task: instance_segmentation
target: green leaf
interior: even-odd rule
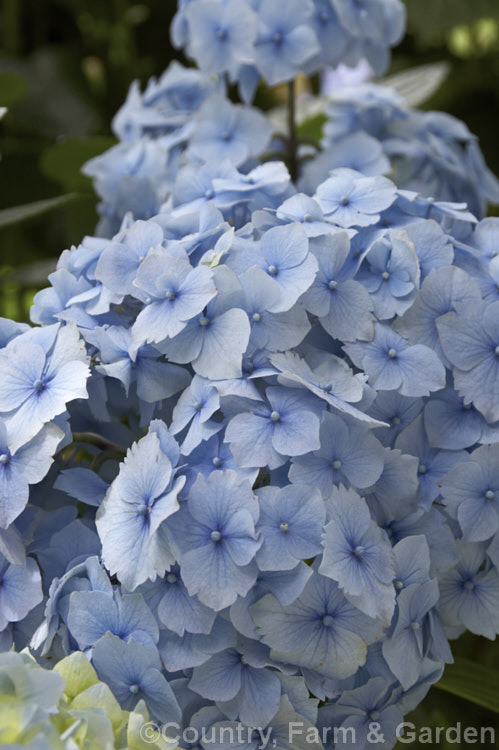
[[[18,223],[38,216],[64,205],[77,197],[73,194],[68,194],[53,198],[42,200],[19,206],[12,207],[0,210],[0,228]]]
[[[28,92],[28,85],[24,79],[19,75],[11,73],[1,72],[0,75],[0,106],[9,108],[26,96]]]
[[[320,143],[322,136],[323,125],[327,122],[326,114],[320,113],[300,123],[298,127],[298,134],[300,137],[313,139]]]
[[[102,153],[117,143],[112,137],[93,137],[86,139],[70,139],[63,143],[52,146],[45,150],[42,154],[40,162],[40,167],[43,174],[61,184],[67,190],[79,192],[92,192],[91,180],[80,173],[81,169],[88,160]]]
[[[494,712],[499,714],[499,675],[497,671],[461,657],[456,657],[454,664],[446,667],[444,674],[435,687],[453,695],[458,696]]]

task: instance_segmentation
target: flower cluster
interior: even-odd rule
[[[299,186],[305,191],[313,191],[328,175],[330,170],[338,166],[349,166],[370,175],[384,173],[390,168],[399,187],[441,201],[464,203],[479,219],[486,215],[487,203],[499,203],[499,182],[487,167],[477,141],[465,124],[448,114],[434,111],[424,112],[410,109],[393,90],[374,84],[365,84],[352,88],[345,88],[334,92],[326,109],[328,120],[324,126],[323,152],[304,169]]]
[[[31,647],[39,661],[83,651],[124,710],[133,711],[143,700],[154,721],[190,726],[273,727],[276,747],[291,750],[282,722],[357,728],[358,748],[366,747],[369,723],[377,720],[390,748],[403,715],[418,704],[452,658],[448,640],[467,630],[493,639],[499,631],[499,219],[477,220],[465,205],[400,189],[388,177],[339,164],[314,189],[301,193],[281,160],[257,162],[265,120],[256,111],[222,100],[202,74],[177,68],[179,80],[166,98],[164,82],[151,84],[147,106],[141,94],[116,121],[133,149],[158,144],[140,128],[190,129],[189,143],[173,172],[169,198],[145,217],[123,195],[125,218],[113,238],[90,237],[61,255],[49,287],[36,295],[31,315],[35,327],[0,321],[0,631],[1,649]],[[140,160],[138,182],[117,179],[139,201],[162,171],[154,161]],[[191,34],[184,21],[221,3],[195,0],[181,4],[177,26]],[[211,112],[211,126],[203,131],[196,108]],[[217,136],[233,122],[234,138]]]
[[[276,0],[181,0],[172,28],[172,41],[179,48],[184,48],[188,55],[195,60],[201,70],[216,74],[227,74],[232,81],[238,84],[242,97],[250,102],[261,77],[271,86],[291,80],[301,71],[312,73],[328,65],[335,66],[342,62],[352,66],[362,59],[367,59],[378,74],[382,74],[388,66],[390,58],[390,48],[400,41],[405,26],[405,8],[399,0],[289,0],[284,4]]]

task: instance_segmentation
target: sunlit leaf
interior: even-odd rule
[[[8,226],[39,216],[62,206],[75,199],[76,195],[71,194],[64,195],[19,206],[16,206],[0,210],[0,228]]]

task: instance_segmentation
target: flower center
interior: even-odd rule
[[[136,683],[129,686],[129,692],[133,694],[137,694],[139,692],[140,686]]]
[[[203,316],[204,317],[201,317],[199,321],[201,326],[206,327],[209,325],[210,321],[207,317]]]
[[[386,271],[382,273],[382,277],[384,281],[388,281],[390,278],[390,273]]]
[[[283,40],[283,38],[282,33],[278,32],[275,32],[273,36],[273,40],[275,44],[281,44]]]
[[[175,292],[170,290],[166,294],[166,299],[170,300],[171,301],[175,300],[176,296],[176,294]]]
[[[45,385],[44,381],[40,379],[36,379],[33,384],[33,388],[36,392],[40,393],[41,392],[45,389]]]
[[[485,498],[488,500],[493,500],[494,498],[495,493],[491,490],[487,490],[485,493]]]
[[[464,588],[469,591],[472,591],[474,588],[475,583],[471,580],[467,580],[464,584]]]
[[[279,412],[276,411],[272,411],[270,418],[273,423],[276,423],[280,421],[280,416]]]
[[[374,721],[376,721],[379,717],[380,715],[378,711],[376,710],[374,710],[369,713],[369,718]]]
[[[426,474],[428,470],[426,465],[422,464],[420,464],[418,470],[419,474],[423,474],[422,475]]]
[[[418,622],[414,621],[412,623],[411,621],[410,628],[411,630],[416,631],[420,629],[420,625]]]
[[[330,615],[325,615],[322,621],[324,626],[326,627],[330,627],[332,626],[334,622],[334,618]]]
[[[222,535],[220,531],[216,530],[211,532],[211,539],[213,542],[217,542],[221,541],[222,537]]]
[[[339,460],[334,460],[333,459],[332,464],[333,469],[338,470],[340,470],[342,466],[342,462]]]
[[[392,425],[396,426],[400,425],[401,421],[400,417],[396,416],[394,417],[393,417],[391,421]]]
[[[350,202],[349,197],[347,196],[342,196],[340,199],[340,205],[344,207],[348,206]]]
[[[397,356],[397,350],[393,348],[390,348],[388,351],[388,357],[391,359],[395,359]]]
[[[366,550],[365,549],[362,545],[358,545],[353,549],[354,556],[358,558],[362,558],[364,555]]]
[[[496,346],[495,350],[495,354],[498,358],[499,356],[499,344],[498,346]]]
[[[259,313],[255,312],[252,316],[252,320],[255,322],[259,322],[261,320],[261,316]]]
[[[3,453],[1,454],[0,455],[0,464],[8,464],[10,460],[10,457],[8,453]]]
[[[276,276],[277,274],[277,268],[273,265],[272,264],[268,266],[267,273],[271,276]]]
[[[279,527],[281,532],[283,533],[287,533],[289,531],[289,527],[288,523],[284,522],[282,522]]]
[[[334,280],[331,280],[328,284],[328,289],[331,291],[335,290],[337,288],[338,284],[338,282]]]
[[[177,576],[174,574],[169,574],[166,579],[169,584],[173,584],[177,582]]]
[[[206,199],[211,200],[214,196],[214,192],[212,189],[208,189],[205,191],[205,195]]]
[[[212,461],[213,466],[217,467],[215,468],[219,468],[221,467],[223,463],[222,459],[218,457],[214,457]]]
[[[399,580],[396,580],[394,584],[396,589],[400,591],[402,588],[403,590],[403,582]]]

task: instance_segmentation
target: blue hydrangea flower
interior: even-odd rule
[[[198,315],[215,296],[217,292],[212,279],[213,273],[205,266],[192,267],[188,261],[165,253],[150,253],[138,269],[133,285],[144,291],[148,297],[148,302],[137,317],[132,329],[133,340],[137,343],[159,343],[168,337],[173,338],[184,329],[188,321]]]
[[[205,0],[201,2],[191,3],[187,8],[185,14],[189,32],[189,54],[194,57],[200,68],[211,73],[221,73],[227,71],[234,71],[240,64],[251,62],[253,58],[253,44],[256,37],[256,15],[244,0],[233,0],[227,3],[220,0]]]
[[[379,320],[390,319],[395,315],[401,315],[412,306],[419,286],[420,272],[418,259],[413,245],[408,239],[407,235],[399,231],[392,230],[373,244],[367,253],[357,276],[369,293],[374,307],[374,312]]]
[[[185,389],[175,405],[172,416],[171,431],[173,435],[179,434],[189,425],[181,446],[182,455],[187,456],[203,441],[208,439],[222,428],[222,425],[217,423],[210,419],[219,408],[220,402],[217,389],[208,381],[194,375],[189,387]]]
[[[165,626],[182,637],[187,633],[210,635],[216,617],[216,613],[198,600],[198,598],[189,594],[180,574],[180,568],[175,564],[164,578],[144,584],[140,590],[148,604],[156,613],[160,624]]]
[[[190,362],[198,375],[214,380],[241,377],[242,356],[246,350],[249,341],[251,330],[247,314],[240,307],[232,305],[234,301],[230,292],[226,295],[220,294],[207,306],[205,311],[188,322],[185,328],[172,339],[165,340],[160,347],[170,361],[184,364]]]
[[[53,461],[53,457],[64,435],[63,431],[53,423],[44,426],[37,435],[15,452],[11,452],[11,442],[9,425],[0,419],[0,528],[7,528],[19,515],[27,504],[29,497],[29,485],[38,483],[45,477]]]
[[[102,543],[102,555],[106,565],[112,574],[118,574],[120,580],[129,590],[133,590],[141,583],[164,573],[174,561],[162,524],[164,520],[178,510],[177,496],[185,481],[184,477],[174,478],[172,463],[166,454],[162,451],[160,439],[155,432],[151,432],[130,448],[118,474],[99,509],[96,520],[97,529]]]
[[[161,628],[158,649],[164,667],[171,672],[177,672],[181,670],[189,670],[207,662],[213,654],[217,654],[236,643],[236,632],[230,623],[213,613],[216,618],[208,634],[186,632],[181,637],[175,632],[166,628]]]
[[[446,235],[441,226],[436,221],[432,220],[417,221],[410,224],[404,229],[414,245],[419,261],[421,272],[421,279],[424,280],[432,270],[447,266],[451,266],[454,259],[454,249],[451,243],[450,237]]]
[[[482,446],[478,448],[469,455],[465,454],[459,463],[454,465],[446,476],[441,479],[441,491],[445,503],[449,510],[458,521],[462,530],[464,539],[471,542],[480,542],[491,538],[499,528],[499,444]]]
[[[367,643],[373,642],[380,633],[380,626],[376,621],[362,613],[347,601],[335,582],[315,572],[306,585],[302,594],[293,605],[282,606],[273,595],[268,594],[251,607],[251,615],[256,623],[262,641],[270,647],[272,657],[286,663],[299,665],[336,679],[344,679],[355,673],[365,661],[367,652]]]
[[[270,308],[269,312],[284,312],[290,310],[304,292],[312,285],[317,269],[317,264],[313,255],[309,253],[309,245],[307,236],[303,228],[298,223],[285,226],[275,227],[266,232],[259,243],[247,242],[235,245],[227,262],[230,268],[236,273],[241,273],[256,265],[263,269],[270,278],[274,281],[280,292],[279,300]]]
[[[423,415],[419,415],[407,428],[401,432],[395,443],[395,447],[406,454],[419,458],[418,475],[419,484],[418,491],[418,504],[428,510],[440,494],[440,481],[447,474],[466,460],[469,455],[464,451],[455,451],[439,450],[430,446],[426,434]]]
[[[424,622],[431,608],[437,604],[439,597],[438,583],[433,579],[425,583],[409,585],[400,592],[397,598],[397,616],[395,628],[388,638],[383,641],[383,655],[391,670],[406,690],[413,686],[419,678],[425,649],[425,641]]]
[[[380,212],[390,207],[396,199],[396,187],[391,181],[384,177],[366,177],[360,173],[350,169],[341,168],[333,171],[330,177],[319,186],[314,197],[328,219],[342,227],[365,227],[376,223],[380,217]]]
[[[303,304],[311,313],[318,316],[321,324],[330,335],[343,341],[353,341],[357,339],[371,339],[373,334],[373,301],[364,286],[353,278],[356,269],[350,258],[350,243],[346,231],[334,235],[322,237],[311,241],[310,248],[317,260],[319,268],[315,281],[303,297]]]
[[[58,324],[41,329],[34,329],[13,340],[0,354],[2,377],[0,383],[0,411],[7,420],[10,437],[10,449],[13,453],[37,434],[43,426],[65,411],[67,403],[75,399],[87,397],[86,383],[89,373],[86,355],[77,328],[70,325],[60,328]]]
[[[381,475],[383,468],[383,448],[373,435],[363,426],[345,420],[337,414],[324,412],[320,429],[320,449],[300,457],[293,457],[289,474],[290,482],[320,487],[324,498],[328,498],[334,485],[343,483],[362,489],[374,485]]]
[[[426,346],[418,344],[411,346],[392,329],[385,325],[377,323],[375,327],[373,342],[346,344],[344,349],[354,363],[365,371],[369,378],[369,382],[373,387],[385,390],[398,390],[401,395],[414,397],[427,395],[444,387],[445,383],[445,368],[435,352]]]
[[[218,433],[203,442],[188,455],[181,471],[186,474],[186,490],[192,485],[200,473],[207,477],[214,471],[237,470],[239,475],[243,479],[249,479],[252,486],[258,474],[258,468],[244,468],[238,467],[230,448],[230,444],[223,442],[223,435]]]
[[[272,363],[280,372],[279,381],[285,385],[291,384],[300,386],[326,402],[339,411],[349,415],[362,422],[378,426],[382,424],[351,404],[360,402],[363,397],[363,381],[359,378],[355,377],[345,361],[336,356],[323,352],[318,353],[314,360],[315,366],[312,370],[306,361],[292,351],[285,354],[276,354],[270,358]]]
[[[181,711],[171,687],[161,672],[161,666],[158,654],[134,640],[126,642],[114,635],[108,633],[99,640],[93,651],[92,661],[100,680],[107,684],[124,710],[133,710],[140,699],[144,700],[151,714],[160,721],[181,721]]]
[[[187,501],[169,522],[168,526],[172,544],[179,558],[182,578],[190,594],[197,595],[201,602],[218,611],[233,603],[239,595],[245,596],[256,580],[257,569],[253,559],[263,540],[256,534],[255,527],[259,513],[258,504],[247,481],[241,481],[234,471],[213,472],[207,479],[200,475],[190,491]]]
[[[428,544],[423,534],[422,535],[410,536],[400,540],[393,548],[395,578],[394,583],[395,589],[397,594],[405,588],[414,584],[421,584],[430,580],[430,552]]]
[[[320,421],[308,395],[302,391],[272,386],[266,390],[267,403],[261,405],[257,404],[249,411],[237,415],[231,419],[227,427],[225,437],[238,464],[243,467],[266,466],[277,468],[286,462],[287,457],[305,454],[311,449],[320,448],[319,433]]]
[[[499,421],[499,301],[489,305],[477,301],[468,304],[456,305],[456,311],[449,312],[436,322],[443,351],[454,368],[454,387],[464,399],[466,404],[473,403],[489,422]]]
[[[43,598],[41,584],[40,572],[36,563],[31,557],[27,557],[23,565],[11,564],[0,552],[0,632],[4,630],[9,623],[21,621]]]
[[[483,545],[459,543],[459,559],[457,564],[454,568],[443,575],[440,584],[441,596],[439,606],[439,610],[446,625],[455,628],[460,632],[465,628],[476,634],[481,635],[493,640],[499,632],[499,576],[496,569],[483,569]]]
[[[71,635],[76,641],[81,651],[94,646],[108,631],[127,642],[132,639],[150,649],[155,650],[159,635],[157,622],[140,594],[121,593],[118,589],[112,593],[95,590],[96,591],[74,591],[69,597],[69,607],[67,617],[67,625]]]
[[[276,671],[265,667],[268,656],[268,649],[257,642],[241,638],[237,648],[231,648],[213,656],[204,664],[195,668],[189,683],[189,687],[204,697],[216,701],[219,708],[233,720],[238,718],[247,726],[266,726],[278,711],[281,694],[281,684]]]
[[[163,232],[160,226],[154,222],[137,221],[123,233],[117,236],[103,251],[100,257],[95,271],[96,277],[105,287],[122,296],[129,294],[138,294],[138,290],[133,285],[138,270],[142,262],[147,256],[150,250],[160,248],[163,242]]]
[[[393,553],[389,541],[371,517],[367,504],[353,491],[341,487],[334,488],[327,502],[329,523],[325,526],[323,541],[324,551],[319,570],[321,574],[337,581],[348,600],[363,612],[374,618],[379,617],[389,623],[394,612],[395,601]]]
[[[293,79],[303,65],[317,54],[320,48],[314,32],[309,23],[310,16],[313,9],[312,3],[295,0],[288,0],[285,8],[276,0],[268,0],[260,5],[258,16],[258,35],[255,45],[255,60],[258,68],[269,85],[273,86],[284,81]]]
[[[97,366],[98,371],[111,378],[115,378],[123,384],[127,396],[133,383],[136,383],[136,391],[139,398],[148,403],[153,403],[170,397],[187,386],[190,380],[189,375],[185,369],[164,361],[156,349],[149,345],[137,347],[133,340],[131,329],[120,326],[95,329],[94,335],[100,351],[101,364]]]
[[[271,135],[271,127],[269,122],[262,113],[253,108],[240,105],[232,105],[227,99],[216,96],[207,100],[202,106],[197,115],[194,132],[189,145],[189,155],[204,162],[228,160],[236,167],[242,165],[250,159],[264,152],[269,143]]]
[[[278,313],[267,312],[280,303],[281,294],[279,289],[272,278],[262,269],[256,266],[244,272],[239,279],[245,293],[245,300],[242,305],[248,316],[251,327],[251,333],[248,350],[266,349],[268,351],[277,351],[286,350],[299,345],[311,329],[307,314],[303,307],[296,305],[286,312]]]
[[[435,394],[425,407],[424,414],[425,427],[429,442],[433,447],[455,450],[472,447],[477,443],[496,443],[499,439],[499,423],[489,425],[481,413],[470,404],[466,405],[463,400],[454,390],[448,388]]]
[[[388,426],[375,429],[374,433],[383,445],[389,447],[393,447],[396,439],[402,430],[410,424],[423,409],[423,400],[419,398],[411,398],[403,396],[396,392],[379,390],[373,403],[369,409],[369,413],[375,418]],[[434,402],[430,400],[429,404]],[[430,441],[432,445],[436,444]]]
[[[373,738],[372,728],[375,727],[379,737],[384,736],[383,744],[389,747],[395,745],[397,729],[403,720],[404,714],[402,706],[397,704],[391,684],[381,676],[369,679],[365,684],[350,690],[345,690],[336,703],[320,707],[318,724],[320,728],[329,727],[326,735],[331,742],[336,735],[339,741],[334,744],[339,748],[347,748],[350,737],[355,736],[355,749],[362,750],[371,746],[371,742],[368,737]],[[344,736],[346,741],[341,741]]]
[[[321,552],[320,540],[325,519],[325,511],[324,504],[316,488],[289,485],[283,488],[273,487],[264,487],[256,492],[260,507],[260,515],[257,529],[263,534],[263,542],[255,557],[259,570],[273,570],[277,571],[290,570],[296,567],[298,561],[312,558]]]
[[[439,332],[437,327],[438,319],[455,308],[456,303],[479,301],[480,295],[479,288],[470,276],[458,267],[452,266],[448,266],[432,271],[424,281],[413,305],[395,324],[397,331],[408,340],[410,344],[422,344],[431,348],[437,353],[444,364],[448,365],[448,361],[445,356],[440,343]]]

